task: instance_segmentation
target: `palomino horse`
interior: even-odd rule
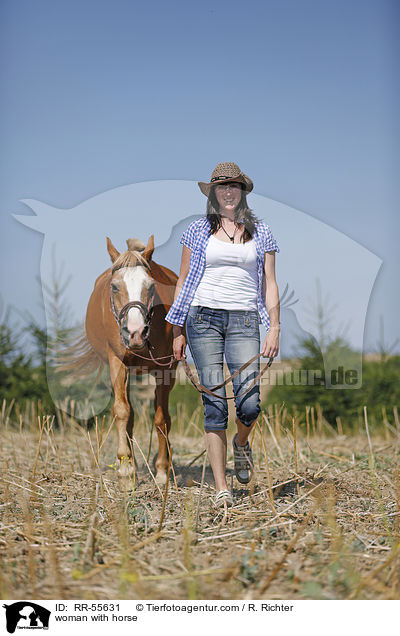
[[[168,398],[173,385],[177,361],[167,364],[172,358],[172,325],[164,320],[173,300],[177,277],[172,271],[152,261],[155,239],[151,236],[146,247],[139,239],[127,239],[128,250],[120,254],[107,237],[107,248],[113,265],[98,278],[88,304],[86,318],[86,333],[93,352],[110,367],[110,375],[115,398],[113,412],[118,432],[118,448],[117,455],[120,462],[119,471],[124,476],[132,471],[131,435],[133,430],[134,414],[129,399],[129,371],[133,368],[137,374],[158,372],[155,393],[155,422],[159,447],[156,463],[157,481],[165,484],[169,459],[168,438],[171,423],[168,408]]]

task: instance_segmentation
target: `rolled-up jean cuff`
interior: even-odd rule
[[[204,426],[204,431],[207,432],[216,432],[223,431],[227,430],[228,426],[228,425],[226,422],[225,424],[220,426],[221,427],[210,427]]]
[[[242,421],[244,420],[238,417],[237,419],[244,425],[244,426],[249,427],[256,421],[261,411],[260,407],[257,414],[249,421]]]

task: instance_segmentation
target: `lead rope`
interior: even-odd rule
[[[213,387],[213,389],[209,389],[200,383],[196,381],[192,372],[185,358],[181,360],[183,367],[188,378],[198,392],[222,399],[228,400],[240,397],[248,393],[272,364],[274,358],[269,358],[268,362],[253,380],[247,389],[238,395],[229,397],[219,395],[214,391],[225,386],[234,379],[253,362],[261,357],[262,353],[259,353],[244,364],[235,372],[221,383]],[[152,355],[150,343],[148,341],[148,347],[151,358],[149,358],[135,353],[134,355],[142,359],[154,362],[157,366],[171,368],[175,357],[172,355],[164,356],[156,358]],[[167,359],[168,357],[170,362],[161,363],[159,360]]]
[[[216,390],[223,387],[235,378],[253,362],[262,356],[262,352],[252,358],[244,364],[232,375],[223,382],[212,389],[209,389],[200,383],[196,381],[185,359],[182,359],[182,363],[187,376],[193,385],[199,392],[226,400],[234,399],[242,396],[248,393],[272,364],[274,358],[269,358],[268,362],[254,379],[246,390],[237,395],[229,397],[219,395],[214,392]]]

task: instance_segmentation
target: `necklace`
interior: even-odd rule
[[[229,235],[223,226],[221,221],[221,227],[224,232],[228,237],[233,244],[236,232],[236,226],[234,232],[232,236]]]

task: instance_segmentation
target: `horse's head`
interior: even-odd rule
[[[118,324],[122,341],[127,348],[136,349],[144,346],[148,337],[155,290],[155,284],[150,271],[150,262],[154,249],[154,239],[153,234],[149,239],[146,247],[139,239],[127,239],[128,250],[122,253],[118,252],[108,237],[107,240],[107,248],[113,264],[111,271],[110,294],[111,308]]]

